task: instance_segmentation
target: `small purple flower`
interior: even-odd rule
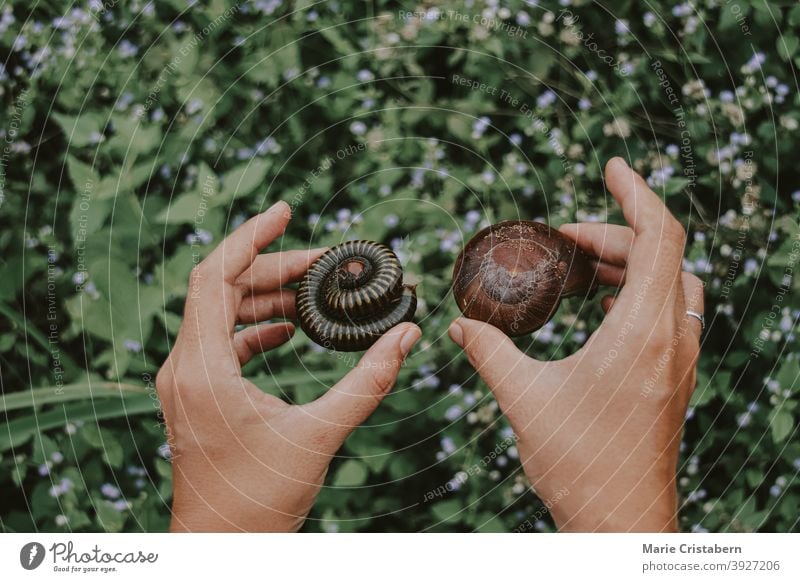
[[[690,4],[686,3],[683,3],[672,7],[672,12],[673,16],[678,17],[688,16],[692,12],[692,8]]]
[[[540,109],[544,109],[548,107],[554,103],[557,99],[557,95],[551,90],[547,90],[541,95],[537,99],[537,105]]]
[[[121,56],[127,58],[135,56],[138,52],[138,47],[128,40],[126,38],[120,42],[118,49]]]
[[[158,447],[158,451],[157,451],[160,456],[165,459],[170,460],[172,454],[168,443],[164,443]]]
[[[106,497],[110,499],[116,499],[120,496],[120,492],[118,488],[113,485],[109,483],[106,483],[101,486],[100,490],[102,494]]]
[[[123,345],[127,350],[132,352],[137,353],[141,352],[142,348],[141,343],[135,340],[131,339],[127,339],[123,341]]]
[[[581,98],[578,103],[578,107],[581,111],[585,111],[591,108],[593,106],[592,105],[591,101],[587,98]]]
[[[484,116],[482,116],[473,123],[472,132],[472,136],[474,140],[482,136],[491,123],[491,118]]]
[[[457,405],[453,405],[446,410],[444,415],[446,419],[450,421],[454,421],[459,418],[463,411],[461,407]]]
[[[367,128],[366,124],[360,121],[354,121],[350,126],[350,130],[354,135],[359,136],[363,135],[367,132]]]
[[[440,384],[440,379],[434,375],[430,375],[423,379],[423,383],[425,387],[437,389]]]
[[[202,110],[204,104],[203,100],[198,98],[194,98],[187,104],[185,110],[188,115],[192,115]]]
[[[367,69],[363,69],[357,72],[356,78],[359,82],[364,83],[371,81],[375,78],[373,73]]]
[[[449,455],[456,451],[456,446],[452,438],[448,437],[443,437],[440,442],[442,450],[448,455]]]
[[[781,487],[777,485],[773,485],[772,487],[771,485],[769,492],[771,496],[776,497],[780,496],[782,492],[782,488]]]
[[[74,485],[72,481],[68,478],[62,478],[59,483],[52,486],[49,491],[49,496],[56,498],[68,492],[72,489]]]

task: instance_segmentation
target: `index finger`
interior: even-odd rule
[[[626,283],[615,302],[630,306],[639,301],[642,288],[646,287],[652,300],[647,303],[660,310],[664,308],[664,300],[675,291],[680,279],[685,239],[684,230],[655,192],[650,189],[644,179],[629,167],[622,158],[614,157],[607,163],[605,171],[607,186],[621,207],[626,220],[634,231],[633,245],[628,258]]]
[[[265,212],[250,219],[220,243],[218,247],[193,270],[190,280],[190,288],[184,310],[184,321],[181,327],[181,335],[189,347],[186,351],[205,365],[207,358],[215,362],[213,368],[218,371],[223,368],[223,361],[238,369],[238,357],[233,346],[233,331],[242,297],[235,287],[236,278],[251,265],[259,251],[283,233],[290,217],[290,207],[282,201],[275,204]]]
[[[231,284],[252,264],[259,252],[280,236],[282,235],[291,217],[291,209],[285,201],[279,201],[271,206],[268,210],[249,219],[231,234],[203,261],[209,271],[221,273],[225,282]]]

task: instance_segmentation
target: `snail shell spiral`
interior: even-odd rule
[[[346,242],[332,248],[313,263],[300,284],[296,300],[296,311],[302,330],[316,343],[326,348],[341,351],[358,351],[366,349],[393,326],[413,318],[417,304],[414,286],[403,285],[402,267],[397,257],[387,246],[371,241],[359,240]]]
[[[564,297],[585,295],[591,298],[597,290],[598,284],[589,258],[568,237],[542,223],[531,221],[505,221],[490,226],[477,233],[466,245],[456,260],[453,278],[453,293],[459,308],[466,317],[490,323],[512,337],[533,332],[543,326],[554,314]]]

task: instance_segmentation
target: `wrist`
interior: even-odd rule
[[[190,476],[180,475],[180,469],[173,470],[173,499],[170,532],[296,532],[301,528],[312,505],[314,496],[307,500],[296,498],[289,499],[286,494],[291,488],[281,486],[268,479],[259,479],[257,483],[225,478],[215,473],[199,475],[195,473]]]
[[[677,531],[677,492],[674,479],[667,482],[642,483],[632,486],[623,483],[616,485],[609,483],[599,489],[575,484],[574,489],[562,503],[552,505],[551,514],[560,532],[656,532],[665,533]]]

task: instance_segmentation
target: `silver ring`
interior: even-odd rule
[[[692,310],[687,310],[686,315],[693,317],[699,320],[701,324],[701,330],[705,330],[705,322],[703,314],[696,312]]]

